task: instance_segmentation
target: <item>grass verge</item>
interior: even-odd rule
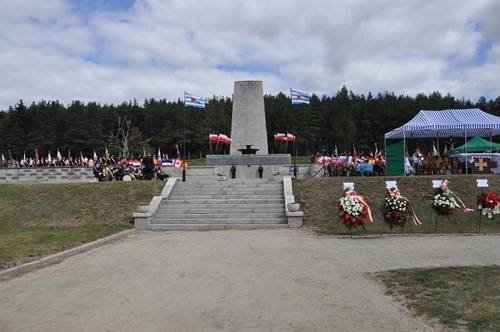
[[[419,176],[397,177],[323,177],[308,179],[293,180],[295,200],[301,204],[301,209],[304,213],[304,225],[311,227],[321,234],[346,234],[355,235],[389,233],[434,233],[434,225],[429,227],[431,220],[431,206],[434,193],[431,179],[446,179],[450,181],[449,188],[463,200],[467,207],[473,208],[475,212],[465,213],[457,208],[450,218],[438,217],[437,233],[476,233],[476,221],[478,220],[476,198],[479,192],[476,186],[476,178],[487,178],[491,189],[500,188],[500,177],[492,175],[450,175],[448,176]],[[350,231],[342,225],[338,227],[338,211],[334,209],[338,203],[338,199],[343,195],[342,182],[355,182],[356,192],[367,197],[373,215],[374,223],[368,223],[365,230],[360,228]],[[423,224],[419,226],[408,225],[403,229],[397,227],[391,230],[383,222],[382,208],[387,191],[385,185],[386,180],[397,180],[401,194],[411,201],[420,220]],[[500,233],[500,216],[495,220],[490,220],[485,217],[481,217],[481,233]]]
[[[400,299],[415,314],[433,322],[438,322],[443,326],[453,329],[475,331],[500,331],[500,266],[490,267],[453,267],[399,270],[385,272],[379,275],[387,290],[387,294]]]
[[[138,205],[147,205],[153,196],[159,194],[165,183],[157,181],[136,181],[130,182],[89,183],[69,184],[4,184],[0,186],[0,270],[34,260],[41,257],[81,245],[118,232],[133,227],[132,213]]]

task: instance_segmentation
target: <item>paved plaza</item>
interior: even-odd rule
[[[500,236],[391,236],[357,239],[347,239],[335,237],[319,237],[306,229],[277,229],[273,230],[190,232],[156,232],[134,231],[117,240],[49,266],[0,283],[0,331],[326,331],[432,331],[430,327],[408,315],[402,307],[384,294],[383,286],[374,277],[374,272],[400,268],[458,265],[500,265]]]

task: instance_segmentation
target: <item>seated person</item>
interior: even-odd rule
[[[357,161],[354,165],[354,175],[356,176],[360,176],[364,173],[363,172],[362,164],[358,162]]]
[[[373,172],[373,168],[371,164],[368,162],[364,162],[362,165],[361,163],[362,175],[367,176],[371,176]]]

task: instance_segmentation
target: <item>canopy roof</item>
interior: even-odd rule
[[[421,110],[414,118],[404,125],[393,130],[385,134],[385,139],[400,138],[433,137],[442,137],[457,136],[468,137],[477,136],[486,137],[495,136],[500,134],[500,117],[494,116],[479,109],[475,108],[473,109],[459,109],[437,110]]]
[[[453,150],[453,153],[462,153],[466,151],[469,152],[482,152],[489,151],[491,152],[500,150],[500,144],[488,141],[479,137],[475,137],[470,140],[461,146],[458,147]]]

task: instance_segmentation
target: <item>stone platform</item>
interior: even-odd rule
[[[261,155],[206,155],[206,162],[207,166],[216,166],[247,165],[291,165],[291,156],[287,154]]]

